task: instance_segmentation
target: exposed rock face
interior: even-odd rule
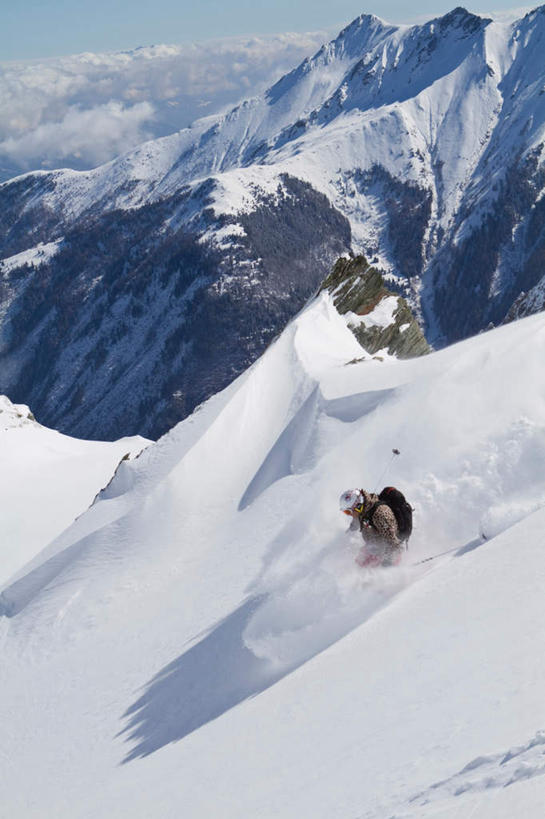
[[[520,319],[535,313],[545,310],[545,276],[543,276],[535,287],[532,288],[528,293],[522,292],[509,311],[506,318],[503,323],[508,323],[515,320]]]
[[[415,357],[428,354],[431,350],[417,322],[404,298],[388,290],[380,273],[376,268],[371,267],[363,255],[352,259],[341,258],[337,260],[332,272],[324,281],[321,289],[328,289],[333,296],[335,306],[341,314],[353,313],[363,320],[349,322],[349,326],[363,348],[370,354],[386,349],[388,353],[402,359]],[[381,305],[384,309],[377,315],[377,310]]]

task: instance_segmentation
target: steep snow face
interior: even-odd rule
[[[124,462],[96,503],[2,590],[0,705],[6,755],[1,767],[3,806],[11,815],[85,817],[126,813],[132,816],[207,816],[221,805],[222,816],[347,817],[469,815],[506,819],[516,812],[537,817],[543,803],[542,708],[545,554],[541,544],[545,512],[544,315],[530,317],[421,359],[350,364],[360,348],[325,294],[308,307],[249,370],[134,461]],[[354,562],[360,535],[349,536],[336,499],[349,486],[379,487],[383,483],[399,485],[415,507],[415,531],[401,568],[362,574]],[[33,771],[32,790],[21,787],[29,767]]]
[[[120,460],[123,456],[134,457],[149,443],[144,439],[138,437],[123,439],[113,443],[105,443],[76,440],[39,425],[27,406],[12,404],[6,396],[0,396],[0,584],[4,583],[88,508],[97,494],[111,479]]]

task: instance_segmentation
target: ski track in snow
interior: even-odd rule
[[[430,805],[468,794],[475,794],[497,788],[504,788],[537,777],[545,775],[545,731],[541,730],[526,744],[514,747],[496,754],[487,754],[474,758],[461,770],[449,778],[436,783],[410,799],[410,804],[414,805],[415,812],[395,813],[390,819],[407,819],[422,816],[422,809]]]

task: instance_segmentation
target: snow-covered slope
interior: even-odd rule
[[[122,439],[112,443],[93,442],[73,439],[39,425],[26,406],[14,405],[4,396],[0,396],[0,584],[4,583],[88,508],[97,494],[111,479],[120,460],[125,456],[134,457],[148,444],[147,440],[138,437]]]
[[[428,340],[441,346],[503,321],[522,292],[531,294],[542,279],[545,242],[545,181],[542,158],[545,130],[545,72],[542,55],[545,32],[545,11],[543,6],[516,21],[490,20],[459,9],[417,26],[393,26],[371,15],[362,15],[314,55],[267,90],[221,115],[198,120],[192,127],[144,145],[95,170],[29,174],[0,186],[2,264],[0,283],[2,391],[32,405],[43,422],[82,437],[114,437],[138,430],[155,438],[245,369],[314,293],[336,257],[352,249],[380,267],[411,302],[426,325]],[[36,264],[38,248],[54,248],[50,255]]]
[[[124,462],[98,501],[2,590],[0,701],[2,732],[0,779],[3,809],[12,817],[206,816],[353,817],[540,817],[545,795],[542,704],[545,558],[541,537],[545,522],[544,315],[533,316],[420,359],[350,362],[362,351],[326,294],[321,294],[248,371],[134,461]],[[363,574],[352,560],[357,547],[336,504],[341,490],[353,485],[374,488],[385,482],[398,484],[415,506],[415,532],[401,568]],[[402,454],[390,464],[392,446]]]

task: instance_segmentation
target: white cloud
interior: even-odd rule
[[[41,167],[54,167],[66,161],[73,165],[86,164],[97,165],[150,137],[153,133],[145,127],[154,117],[154,106],[144,101],[131,106],[125,106],[116,100],[105,104],[83,110],[74,104],[61,119],[53,122],[42,122],[37,127],[26,130],[21,136],[9,137],[0,143],[0,152],[22,168],[28,167],[30,160],[39,158]]]
[[[214,113],[260,91],[313,52],[335,32],[244,37],[181,45],[157,45],[124,52],[104,54],[86,53],[69,57],[23,63],[0,63],[0,179],[34,168],[59,167],[89,168],[108,160],[146,139],[166,135],[188,125],[198,117]]]

